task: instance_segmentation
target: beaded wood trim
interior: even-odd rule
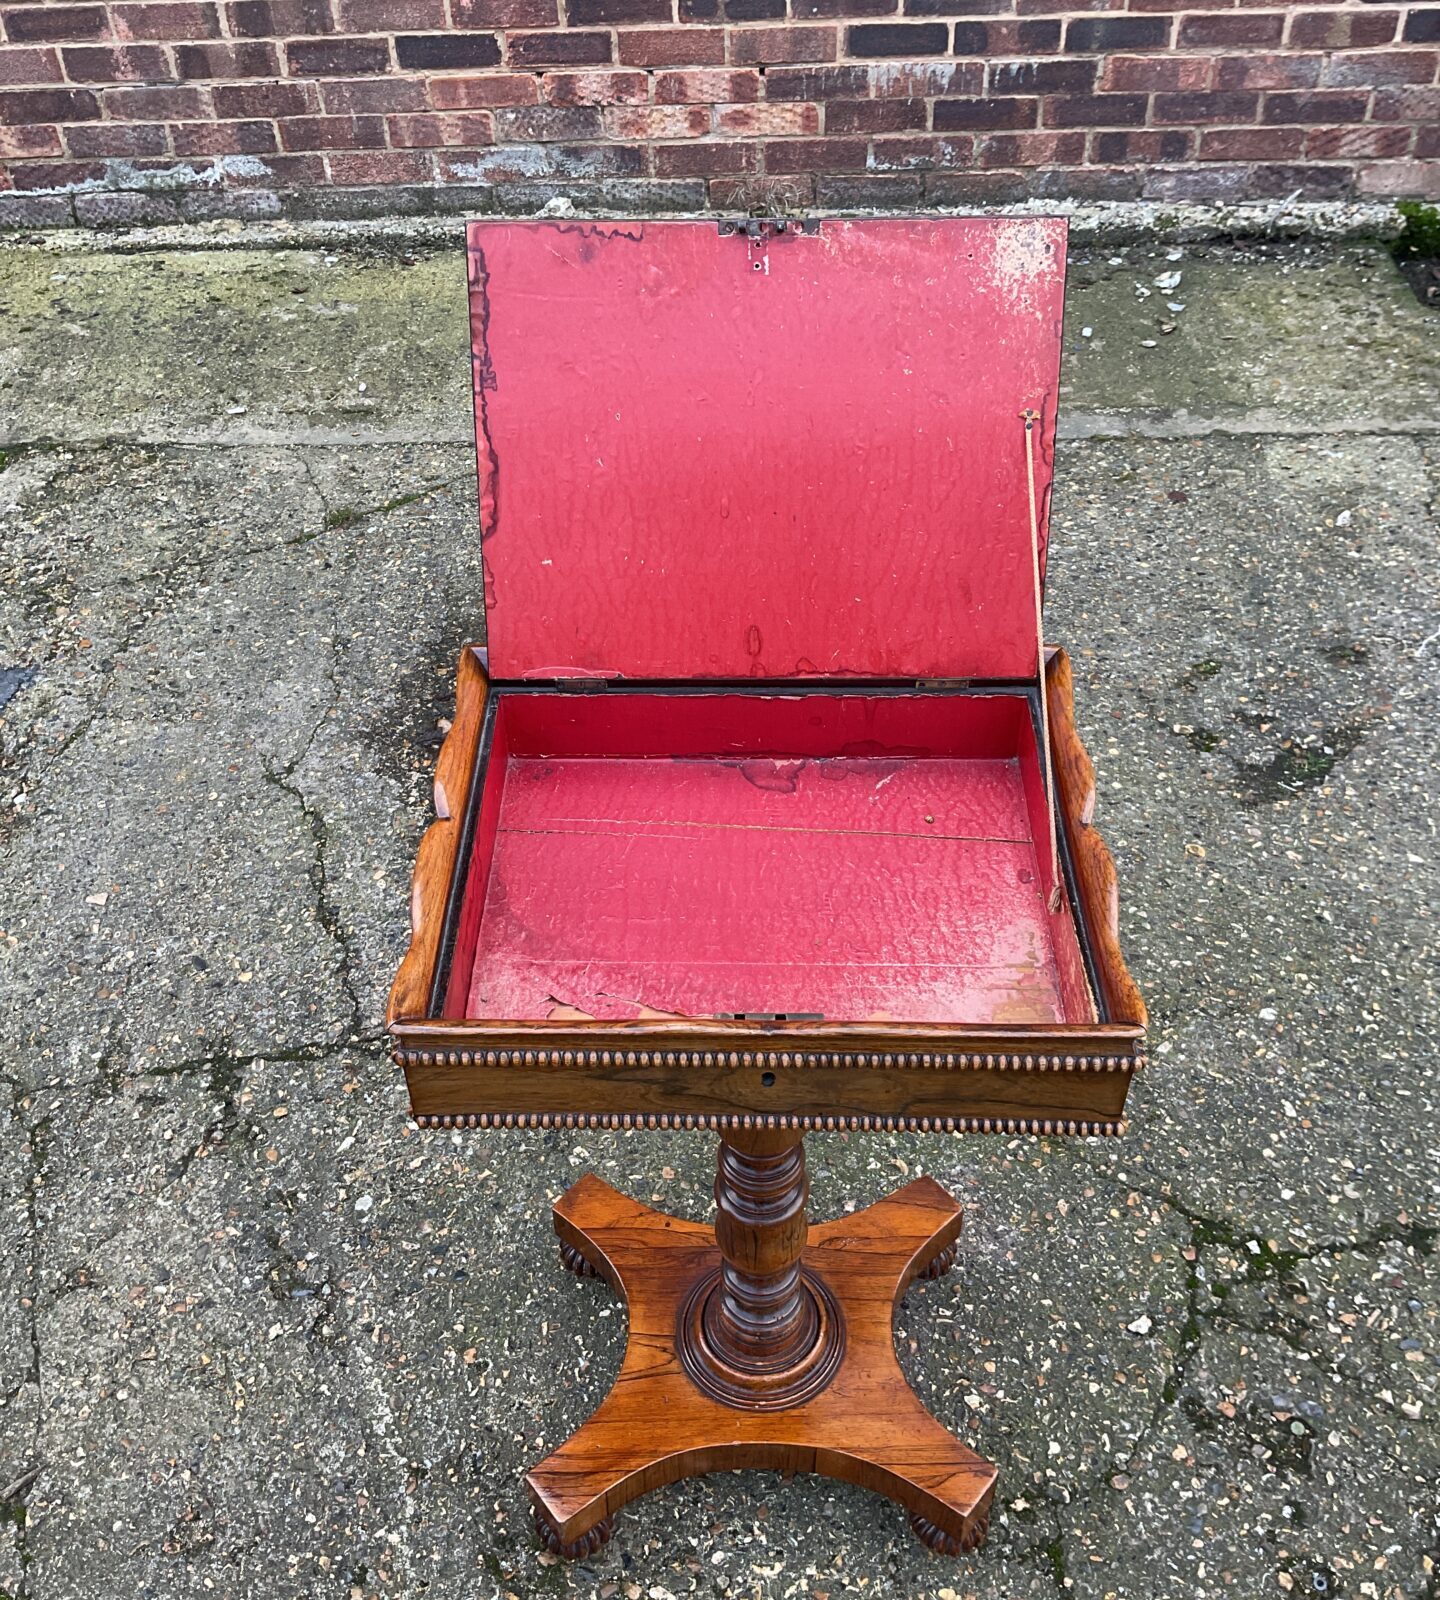
[[[626,1113],[498,1112],[445,1115],[418,1115],[414,1119],[420,1129],[658,1130],[711,1131],[766,1129],[808,1131],[882,1131],[968,1133],[1055,1136],[1121,1136],[1128,1130],[1126,1120],[1080,1120],[955,1116],[855,1115],[851,1116],[728,1114],[630,1114]]]
[[[1026,1072],[1136,1072],[1146,1064],[1143,1053],[1108,1056],[915,1052],[624,1050],[554,1050],[550,1049],[432,1050],[397,1048],[391,1056],[400,1067],[437,1067],[634,1069],[638,1068],[771,1069],[851,1067],[870,1070],[927,1069]]]

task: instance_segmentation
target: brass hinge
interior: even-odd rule
[[[759,239],[768,231],[775,234],[792,233],[814,234],[818,232],[820,224],[819,219],[807,218],[765,218],[753,217],[742,219],[723,219],[717,222],[718,232],[722,237],[740,235],[753,239]]]
[[[742,1012],[717,1014],[717,1020],[735,1020],[751,1022],[781,1022],[785,1021],[816,1022],[825,1020],[823,1013],[779,1012]]]
[[[953,678],[937,677],[935,678],[923,678],[916,681],[916,686],[920,688],[959,689],[969,688],[974,680],[967,678]]]
[[[585,677],[583,678],[557,678],[549,680],[556,688],[572,692],[601,692],[609,686],[609,680],[595,677]]]

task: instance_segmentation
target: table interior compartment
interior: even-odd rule
[[[1023,694],[652,692],[613,689],[590,693],[497,691],[451,961],[446,1016],[512,1021],[751,1016],[993,1025],[1089,1022],[1096,1017],[1068,899],[1052,914],[1049,833],[1030,703]]]

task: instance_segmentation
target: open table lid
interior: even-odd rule
[[[752,237],[742,222],[472,222],[468,242],[487,639],[494,678],[789,679],[808,677],[1034,679],[1039,672],[1025,411],[1040,415],[1031,437],[1042,568],[1053,452],[1066,236],[1063,219],[929,219],[765,225]]]

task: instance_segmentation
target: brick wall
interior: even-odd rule
[[[0,222],[119,222],[220,214],[358,214],[367,210],[532,209],[558,193],[601,209],[912,208],[1039,197],[1193,199],[1436,195],[1440,178],[1440,5],[1363,0],[1278,6],[1244,0],[1054,0],[75,0],[0,0]]]

